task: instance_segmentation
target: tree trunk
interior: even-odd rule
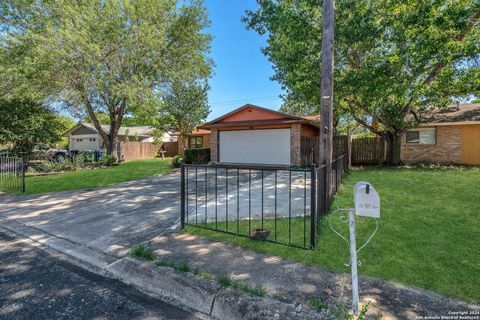
[[[114,157],[118,158],[117,151],[117,135],[107,134],[106,137],[106,139],[104,139],[105,148],[106,150],[106,154],[110,156],[114,156]],[[121,159],[117,159],[118,161]]]
[[[385,164],[389,165],[393,165],[397,166],[402,164],[401,157],[401,133],[399,132],[388,132],[385,137],[387,145],[386,163]]]

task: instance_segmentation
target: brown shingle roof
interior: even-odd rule
[[[436,109],[419,115],[419,119],[423,122],[434,123],[459,122],[480,121],[480,104],[462,104],[460,105],[450,106],[445,109]]]

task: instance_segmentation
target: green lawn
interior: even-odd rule
[[[395,168],[378,168],[380,169],[355,170],[350,173],[336,198],[333,207],[351,207],[353,203],[353,185],[358,181],[367,181],[373,184],[381,196],[381,215],[379,231],[372,241],[359,255],[362,265],[359,269],[360,274],[386,279],[431,290],[442,294],[480,303],[480,195],[478,187],[480,183],[480,169],[444,169],[440,170]],[[293,248],[286,246],[262,242],[191,227],[186,230],[215,239],[232,242],[257,251],[273,254],[339,272],[350,272],[344,265],[349,256],[346,243],[333,233],[328,226],[328,216],[324,220],[317,248],[313,251]],[[366,240],[375,227],[372,219],[367,219],[366,224],[357,226],[358,248]],[[348,237],[347,224],[339,222],[338,213],[332,222],[341,232]]]
[[[82,170],[72,172],[43,176],[30,176],[26,178],[26,193],[30,194],[34,194],[69,190],[94,188],[152,176],[158,174],[171,172],[170,159],[160,160],[154,160],[141,160],[125,162],[116,166],[104,168]]]

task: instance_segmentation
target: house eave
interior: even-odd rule
[[[433,122],[420,124],[419,127],[426,127],[441,126],[445,126],[464,125],[480,125],[480,121],[461,121],[457,122]]]

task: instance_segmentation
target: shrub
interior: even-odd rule
[[[190,164],[201,164],[210,162],[210,149],[208,148],[194,148],[192,149],[185,149],[184,152],[184,162]]]
[[[117,161],[116,157],[109,155],[105,155],[100,161],[101,164],[105,166],[113,166]]]
[[[179,156],[175,156],[174,158],[173,156],[173,160],[172,158],[171,164],[173,168],[177,168],[181,167],[182,163],[182,158]]]

